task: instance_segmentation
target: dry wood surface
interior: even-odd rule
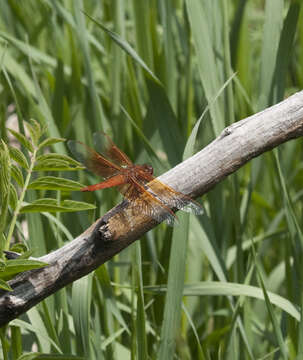
[[[139,214],[133,216],[127,202],[123,202],[110,211],[97,221],[82,234],[63,247],[38,259],[49,263],[46,267],[22,273],[9,282],[10,286],[15,290],[11,292],[0,291],[0,326],[4,325],[58,290],[92,271],[138,239],[157,224],[154,220]],[[220,136],[199,152],[193,156],[159,177],[160,180],[177,190],[193,197],[197,197],[204,194],[229,175],[255,157],[289,140],[303,136],[303,90],[278,104],[252,116],[237,122],[225,129]],[[132,216],[132,222],[126,220]]]

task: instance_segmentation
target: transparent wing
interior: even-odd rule
[[[118,187],[119,190],[130,203],[131,208],[134,215],[143,214],[154,219],[160,223],[164,220],[168,225],[173,226],[178,223],[178,219],[172,210],[146,190],[142,184],[136,183],[132,183],[119,186]]]
[[[107,134],[100,132],[96,132],[93,136],[95,147],[99,153],[103,155],[119,166],[126,166],[134,164],[132,162],[124,152],[117,147]]]
[[[106,179],[120,173],[122,169],[117,165],[108,160],[103,156],[92,149],[83,143],[79,142],[80,141],[69,140],[67,144],[70,150],[75,157],[79,161],[88,169],[101,177]]]
[[[195,213],[193,214],[199,215],[203,213],[203,207],[197,202],[192,199],[186,195],[176,191],[167,185],[163,183],[156,179],[153,180],[146,184],[146,186],[151,193],[168,207],[182,210],[188,212]]]

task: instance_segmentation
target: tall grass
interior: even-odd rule
[[[158,175],[189,156],[191,147],[196,151],[205,146],[229,124],[275,103],[303,87],[303,18],[300,1],[269,0],[265,1],[191,0],[167,1],[94,1],[10,0],[1,2],[0,22],[1,104],[0,138],[11,141],[5,126],[14,127],[14,119],[18,116],[19,131],[23,132],[23,120],[35,119],[48,127],[48,136],[81,140],[92,146],[92,134],[103,129],[137,163],[152,163]],[[300,359],[303,355],[303,329],[300,317],[303,301],[302,274],[302,141],[296,139],[252,161],[203,197],[206,213],[199,218],[180,214],[180,226],[173,229],[160,225],[93,273],[47,299],[2,330],[0,334],[3,358],[15,359],[27,352],[52,354],[52,358],[117,359]],[[25,241],[37,257],[57,248],[77,235],[120,200],[115,190],[105,190],[90,194],[48,191],[48,197],[86,201],[97,205],[98,210],[49,216],[39,214],[21,215],[18,219],[19,229],[28,228]],[[83,171],[73,174],[61,172],[60,176],[90,184],[97,181],[92,174]],[[194,126],[207,106],[209,110],[202,118],[194,145],[185,146]],[[52,150],[62,154],[69,154],[64,143],[56,143]],[[27,192],[27,202],[39,198],[44,191]],[[22,239],[22,232],[15,231],[15,239]]]

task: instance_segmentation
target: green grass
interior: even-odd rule
[[[47,129],[47,137],[81,140],[92,146],[93,133],[104,129],[135,162],[153,164],[157,176],[205,146],[221,132],[224,127],[280,101],[303,87],[303,18],[300,1],[209,1],[196,0],[158,1],[26,0],[10,0],[1,2],[0,25],[0,112],[0,136],[7,144],[13,140],[6,127],[12,127],[11,120],[18,115],[19,132],[24,133],[23,120],[35,119]],[[204,216],[194,217],[180,214],[181,226],[171,229],[162,224],[93,273],[60,291],[29,311],[0,332],[1,350],[3,359],[17,359],[23,354],[31,352],[38,358],[50,353],[54,359],[299,359],[303,356],[303,328],[300,319],[303,304],[302,237],[302,140],[297,139],[255,159],[217,186],[201,199],[206,209]],[[81,232],[120,200],[115,190],[103,190],[89,195],[62,187],[77,185],[48,178],[54,184],[25,191],[25,201],[30,204],[41,198],[53,198],[54,213],[20,213],[14,223],[12,197],[1,195],[1,248],[12,246],[10,224],[15,241],[23,242],[38,256],[58,248]],[[55,176],[87,184],[96,182],[94,175],[81,171],[33,173],[33,180],[41,176]],[[66,213],[55,204],[69,200],[96,205],[94,210]],[[65,142],[51,143],[51,151],[64,155],[70,155]],[[0,164],[5,164],[8,154],[2,144]],[[25,158],[29,161],[28,148],[22,139]],[[9,182],[3,177],[0,185],[9,188]],[[13,175],[21,178],[18,170]]]

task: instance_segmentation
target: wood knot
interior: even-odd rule
[[[221,139],[232,134],[232,132],[233,132],[231,127],[226,127],[228,128],[225,128],[222,132],[220,136],[220,140]]]

